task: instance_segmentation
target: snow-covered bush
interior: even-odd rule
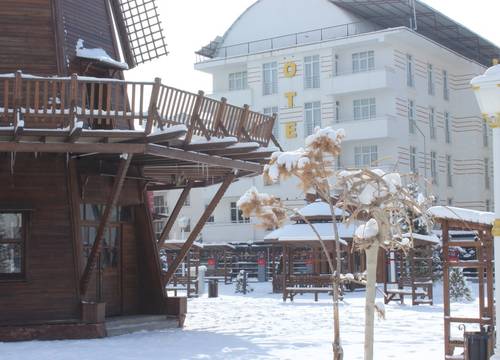
[[[461,268],[453,268],[450,270],[449,281],[450,300],[456,302],[463,301],[467,301],[469,302],[473,300],[470,288],[468,286],[467,281],[465,277]]]

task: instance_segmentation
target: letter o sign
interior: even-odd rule
[[[286,62],[284,65],[284,73],[285,77],[290,78],[295,76],[297,71],[297,64],[293,62]]]

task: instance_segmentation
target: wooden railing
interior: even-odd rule
[[[250,111],[247,106],[242,108],[227,104],[225,99],[218,101],[204,96],[203,92],[195,94],[163,85],[160,79],[150,82],[139,82],[111,79],[103,79],[73,76],[69,77],[37,77],[23,74],[19,71],[14,74],[0,75],[0,127],[18,127],[20,124],[27,128],[56,129],[67,128],[71,130],[78,122],[83,122],[84,128],[99,129],[133,129],[144,130],[148,135],[157,127],[167,127],[183,124],[189,129],[185,141],[190,142],[193,136],[204,136],[207,140],[213,137],[230,136],[235,137],[242,141],[250,141],[265,145],[269,143],[275,118]]]

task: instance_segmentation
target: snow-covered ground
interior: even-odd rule
[[[189,312],[184,329],[177,329],[149,332],[142,332],[118,337],[95,340],[10,343],[0,343],[0,360],[65,360],[80,359],[105,360],[153,359],[157,360],[204,359],[304,359],[311,360],[331,358],[332,323],[332,301],[325,293],[320,297],[320,301],[315,303],[312,294],[296,296],[294,303],[283,303],[279,294],[270,294],[271,283],[251,283],[255,290],[248,295],[234,294],[234,285],[220,285],[218,298],[209,299],[205,297],[189,300]],[[375,351],[375,360],[401,359],[408,360],[438,360],[443,358],[443,313],[441,283],[435,287],[435,300],[437,305],[431,306],[425,305],[415,306],[394,304],[386,306],[386,320],[376,320]],[[362,359],[363,347],[364,292],[348,293],[341,308],[341,334],[346,360]],[[461,314],[475,315],[476,303],[466,304],[453,304],[454,315]]]

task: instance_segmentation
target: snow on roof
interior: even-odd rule
[[[403,238],[413,238],[413,239],[422,241],[429,242],[436,244],[440,244],[440,240],[439,237],[434,234],[426,235],[419,234],[415,233],[405,233],[404,235],[403,233]]]
[[[164,127],[163,130],[160,128],[159,127],[154,129],[153,132],[154,135],[161,134],[175,133],[177,132],[188,131],[188,128],[183,124],[177,124],[179,125],[175,125],[168,127]]]
[[[186,240],[178,239],[170,239],[165,241],[163,247],[169,249],[179,249],[185,244]],[[192,247],[203,248],[203,244],[199,242],[194,242]]]
[[[202,144],[206,144],[232,142],[238,142],[238,139],[235,137],[221,137],[223,138],[212,137],[209,141],[205,138],[200,137],[191,141],[191,145],[195,144],[197,145]]]
[[[265,236],[264,240],[293,241],[309,241],[313,242],[318,241],[317,236],[308,224],[287,224],[281,228],[273,231],[266,236]],[[314,228],[317,230],[323,240],[327,241],[331,241],[335,240],[332,223],[313,223]],[[347,225],[342,223],[338,223],[339,236],[342,244],[347,244],[344,238],[351,239],[353,236],[355,229],[355,225]]]
[[[495,219],[494,213],[490,212],[484,212],[468,209],[455,207],[445,206],[435,206],[428,209],[428,213],[436,218],[445,219],[464,221],[468,222],[488,225],[492,225]]]
[[[95,60],[120,69],[123,70],[128,70],[129,68],[127,63],[118,61],[109,56],[105,50],[101,48],[88,49],[84,47],[84,40],[78,39],[76,47],[76,53],[77,57],[93,60]]]
[[[324,216],[331,217],[331,212],[329,204],[320,200],[316,200],[315,202],[311,203],[304,207],[299,210],[299,214],[305,217]],[[335,216],[347,216],[348,214],[347,212],[339,208],[335,208]]]
[[[208,249],[212,248],[213,247],[225,247],[229,249],[235,249],[237,248],[233,245],[229,243],[221,242],[217,243],[203,243],[203,248]]]

